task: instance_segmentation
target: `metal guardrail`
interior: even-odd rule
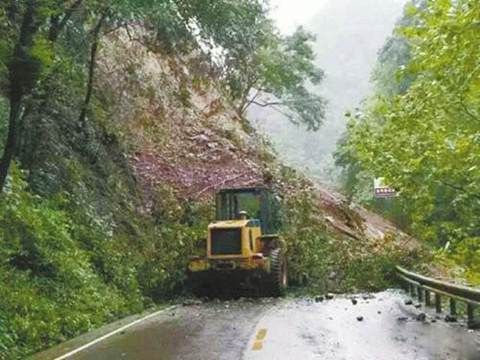
[[[424,301],[426,306],[432,306],[431,294],[434,294],[434,305],[437,313],[442,313],[442,296],[449,298],[449,312],[452,317],[457,317],[457,300],[466,303],[467,324],[469,328],[474,329],[480,328],[480,321],[475,320],[475,309],[480,306],[480,289],[473,288],[454,284],[434,279],[411,272],[401,267],[397,266],[396,270],[399,277],[408,284],[408,290],[412,296],[417,296],[420,302]]]

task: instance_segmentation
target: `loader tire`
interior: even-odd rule
[[[285,292],[288,285],[287,265],[285,257],[281,249],[273,249],[270,255],[271,267],[270,278],[269,295],[276,297],[282,296]]]

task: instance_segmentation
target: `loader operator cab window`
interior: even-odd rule
[[[217,209],[217,216],[218,220],[239,219],[241,218],[241,213],[246,213],[249,218],[260,219],[261,211],[261,198],[259,193],[240,193],[230,193],[220,194],[216,201],[218,202]]]
[[[261,227],[262,233],[269,234],[275,234],[279,232],[281,227],[281,208],[279,199],[272,192],[267,189],[259,187],[260,188],[228,189],[222,190],[217,193],[216,200],[216,220],[220,221],[233,220],[238,220],[240,211],[246,211],[248,215],[248,220],[260,220],[257,226]]]
[[[246,219],[250,218],[259,219],[260,215],[260,199],[259,195],[251,193],[241,193],[234,196],[235,206],[235,212],[240,218],[242,213],[247,215]]]

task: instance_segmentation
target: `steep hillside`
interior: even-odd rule
[[[139,41],[131,42],[123,31],[111,36],[103,51],[100,71],[101,75],[100,86],[110,90],[108,96],[114,116],[110,118],[119,135],[129,146],[129,159],[141,188],[148,197],[157,185],[167,184],[175,188],[184,199],[196,199],[214,192],[221,186],[238,185],[254,185],[262,182],[262,156],[269,156],[261,153],[261,140],[237,114],[221,92],[217,89],[218,83],[206,72],[210,65],[199,54],[183,58],[164,56],[152,52]],[[140,39],[142,35],[139,30],[134,36]]]

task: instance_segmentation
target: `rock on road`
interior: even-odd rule
[[[152,359],[211,360],[216,359],[273,360],[277,359],[370,360],[451,359],[480,360],[480,333],[470,331],[458,324],[448,324],[442,321],[417,321],[408,306],[404,305],[405,297],[394,291],[388,291],[368,297],[356,296],[357,301],[352,301],[351,297],[341,297],[317,302],[308,299],[244,300],[225,302],[213,302],[176,308],[136,325],[93,346],[71,357],[76,360],[111,360],[128,359],[143,360]]]

